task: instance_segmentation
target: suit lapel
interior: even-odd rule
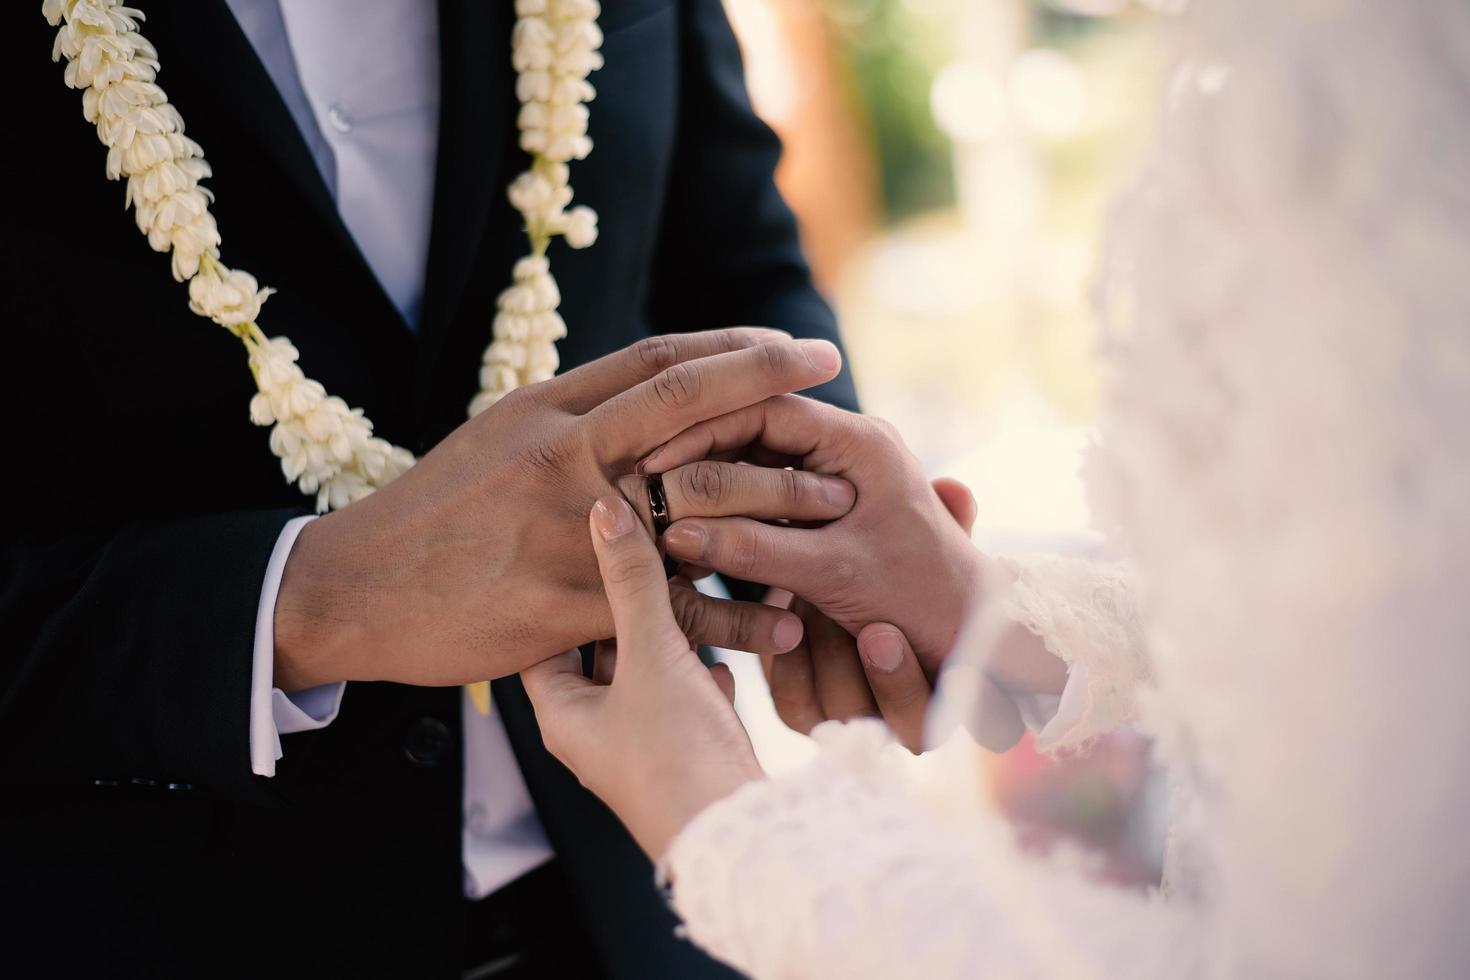
[[[504,186],[500,171],[515,107],[514,78],[510,63],[510,33],[513,5],[505,0],[440,0],[441,112],[432,231],[421,329],[421,353],[417,381],[421,404],[475,264],[491,205]],[[494,311],[486,310],[483,318],[487,341]]]
[[[345,223],[309,148],[269,74],[223,0],[183,0],[155,5],[145,28],[158,49],[163,67],[160,80],[187,120],[196,105],[215,128],[226,124],[249,136],[287,184],[305,201],[307,211],[345,252],[346,269],[339,259],[330,263],[345,272],[353,288],[375,292],[387,317],[408,329],[366,261]]]

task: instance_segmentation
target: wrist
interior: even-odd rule
[[[341,586],[335,571],[342,566],[336,554],[335,514],[315,520],[303,527],[286,562],[274,611],[274,686],[289,694],[321,685],[362,678],[351,676],[345,651],[362,648],[358,625],[341,611]]]
[[[712,770],[706,769],[696,778],[683,781],[685,792],[679,793],[675,799],[667,800],[669,804],[644,843],[646,851],[655,863],[661,860],[679,834],[703,812],[731,796],[747,784],[765,779],[766,775],[752,754],[747,760],[732,761],[728,767],[722,766]]]
[[[939,591],[943,598],[932,620],[940,629],[940,645],[945,656],[952,649],[983,591],[986,578],[986,557],[967,537],[958,545],[948,564],[948,588]]]

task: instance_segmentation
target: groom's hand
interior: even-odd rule
[[[306,525],[287,564],[275,613],[276,681],[286,691],[342,680],[389,680],[426,685],[451,685],[508,675],[557,653],[614,633],[612,619],[585,530],[585,515],[643,455],[690,427],[782,393],[802,390],[834,378],[841,367],[838,349],[824,341],[795,341],[775,330],[741,329],[653,338],[538,385],[519,390],[462,426],[402,477],[368,498]],[[829,521],[848,511],[854,494],[838,480],[767,469],[712,501],[694,492],[679,497],[681,514],[759,513],[799,520]],[[699,627],[693,641],[765,652],[788,650],[800,639],[800,624],[790,613],[755,604],[715,602],[689,590],[678,590],[684,622]]]

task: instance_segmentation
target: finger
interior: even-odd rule
[[[687,579],[693,582],[697,582],[707,578],[715,574],[713,570],[696,565],[687,563],[678,565],[676,571],[679,576]]]
[[[834,378],[841,368],[841,355],[835,346],[825,340],[778,341],[704,358],[677,363],[643,383],[602,403],[587,414],[593,444],[605,464],[636,459],[690,427],[776,395],[806,389]]]
[[[811,654],[817,700],[826,719],[847,721],[854,718],[879,716],[878,706],[870,689],[853,637],[829,619],[803,602],[801,606],[807,633],[807,646]]]
[[[856,500],[856,489],[845,479],[795,470],[775,469],[704,460],[677,468],[661,476],[670,518],[741,516],[759,519],[784,519],[823,522],[838,519],[850,511]],[[634,474],[617,479],[618,487],[646,519],[647,526],[652,528],[648,478]]]
[[[711,675],[715,682],[732,706],[734,706],[736,697],[736,681],[729,665],[721,662],[712,665],[709,669]]]
[[[882,623],[868,625],[858,634],[857,643],[867,683],[874,696],[882,716],[899,741],[916,754],[922,751],[925,718],[932,693],[930,683],[904,635],[894,625]]]
[[[971,533],[978,514],[978,507],[973,493],[967,485],[953,478],[943,477],[934,480],[931,485],[945,507],[967,534]]]
[[[762,603],[784,609],[791,609],[795,601],[795,596],[788,590],[773,588],[768,588],[762,599]]]
[[[760,453],[801,460],[822,448],[848,439],[861,424],[862,416],[798,395],[786,394],[763,401],[696,424],[668,440],[639,463],[638,470],[646,473],[663,472],[702,459],[735,452],[754,458]]]
[[[785,653],[793,649],[802,639],[803,627],[800,619],[792,613],[764,604],[713,598],[702,594],[690,586],[669,589],[674,617],[685,637],[694,645],[704,645],[756,653]]]
[[[521,672],[522,683],[540,721],[545,722],[543,717],[554,720],[560,713],[558,708],[569,700],[580,696],[587,688],[593,687],[593,682],[583,676],[580,651],[573,649],[536,664]]]
[[[638,653],[667,649],[671,641],[681,637],[670,607],[669,592],[661,558],[651,538],[641,526],[630,505],[622,497],[611,495],[598,499],[590,514],[591,534],[605,591],[611,608],[620,652],[632,650]]]
[[[662,475],[672,518],[742,516],[758,519],[781,519],[823,521],[835,520],[849,512],[856,500],[856,489],[844,479],[796,470],[776,469],[714,461],[701,461],[679,467]]]
[[[737,327],[727,329],[694,333],[662,335],[646,338],[622,350],[580,366],[545,383],[541,388],[558,403],[576,414],[584,414],[616,395],[640,384],[679,363],[750,348],[761,344],[790,339],[790,334],[776,329],[753,327]]]
[[[595,684],[607,686],[612,683],[615,675],[617,652],[617,643],[615,639],[605,639],[597,642],[594,649],[592,680]]]
[[[788,610],[792,608],[795,602],[795,596],[789,591],[778,589],[768,588],[762,599],[762,603],[779,609]],[[764,677],[769,688],[772,678],[772,667],[775,656],[768,654],[760,654],[759,659]]]
[[[823,529],[805,529],[776,526],[741,517],[691,518],[678,521],[664,535],[664,545],[668,555],[677,561],[697,564],[744,581],[757,582],[803,595],[812,595],[820,591],[830,576],[830,540]]]
[[[807,735],[817,725],[827,720],[820,707],[817,699],[814,673],[810,653],[803,644],[788,653],[772,658],[769,682],[773,705],[780,720],[794,731]]]

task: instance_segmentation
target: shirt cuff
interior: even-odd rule
[[[253,653],[249,727],[249,745],[252,770],[256,775],[272,777],[276,774],[276,762],[283,756],[280,735],[323,728],[335,720],[345,688],[345,683],[324,685],[288,695],[273,685],[275,604],[288,558],[301,529],[315,517],[305,516],[289,521],[282,529],[268,563],[259,599]]]

